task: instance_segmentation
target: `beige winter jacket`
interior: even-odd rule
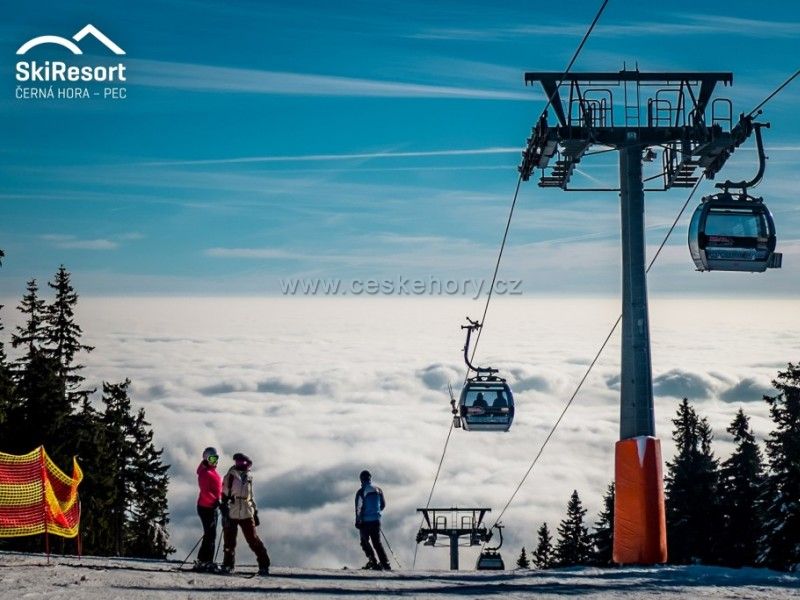
[[[223,484],[222,495],[230,498],[229,505],[229,518],[238,520],[243,519],[249,519],[253,518],[257,508],[252,489],[252,478],[249,472],[237,470],[235,467],[231,467],[223,479]]]

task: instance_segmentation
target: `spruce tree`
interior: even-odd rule
[[[554,549],[552,543],[552,537],[546,522],[537,530],[537,545],[532,557],[534,565],[539,569],[551,569],[555,564]]]
[[[105,408],[103,415],[107,446],[104,453],[108,459],[106,467],[114,476],[114,485],[113,500],[109,508],[109,521],[113,543],[113,554],[120,556],[125,556],[126,519],[128,508],[131,504],[133,493],[132,486],[134,461],[132,432],[134,425],[134,419],[131,413],[131,403],[127,392],[130,381],[126,379],[123,383],[113,384],[103,381],[103,401]]]
[[[569,566],[589,564],[592,553],[592,544],[588,529],[584,524],[584,518],[587,511],[582,506],[577,490],[574,490],[568,503],[566,519],[562,520],[558,528],[558,538],[555,551],[558,566]]]
[[[614,518],[615,492],[615,485],[612,481],[608,486],[606,493],[603,500],[603,509],[600,514],[594,528],[593,540],[594,544],[594,563],[600,566],[607,566],[612,564],[613,558],[613,540]]]
[[[12,346],[25,348],[25,352],[16,362],[14,369],[14,378],[16,398],[11,417],[13,424],[9,432],[8,444],[14,452],[28,452],[40,445],[44,445],[57,464],[64,466],[72,455],[68,438],[69,432],[65,426],[72,409],[66,397],[66,390],[60,376],[60,365],[46,350],[45,345],[47,341],[45,333],[46,303],[40,298],[36,279],[27,282],[26,292],[18,308],[27,317],[25,323],[17,327],[12,337]]]
[[[34,278],[27,282],[26,291],[18,308],[20,312],[27,316],[25,324],[16,327],[16,333],[12,335],[12,345],[15,349],[20,346],[25,346],[25,354],[17,360],[17,368],[21,370],[32,360],[33,355],[40,351],[45,340],[44,335],[44,323],[46,308],[45,301],[39,297],[38,284]]]
[[[67,419],[70,415],[70,406],[64,402],[65,393],[58,371],[58,365],[40,351],[34,350],[28,361],[17,375],[16,385],[17,405],[11,415],[13,426],[10,431],[9,444],[13,453],[26,453],[43,444],[49,455],[61,466],[65,466],[65,459],[71,456],[68,446],[68,437],[70,433],[66,427]]]
[[[761,531],[761,520],[756,505],[763,488],[764,474],[762,456],[751,429],[749,419],[741,408],[726,431],[733,436],[735,447],[733,454],[722,463],[720,474],[720,500],[723,523],[720,533],[721,557],[725,565],[737,567],[755,565],[758,554],[758,542]]]
[[[530,561],[527,555],[526,551],[524,547],[522,547],[521,551],[516,563],[519,569],[530,569]]]
[[[764,534],[761,541],[760,562],[768,567],[784,570],[793,570],[800,567],[800,363],[795,364],[789,363],[786,371],[779,372],[772,385],[779,392],[774,396],[763,396],[769,405],[770,415],[776,426],[766,441],[769,472],[760,506],[764,516]]]
[[[153,432],[145,418],[145,410],[140,408],[132,428],[133,454],[133,462],[131,466],[132,501],[128,511],[130,515],[127,527],[126,538],[127,554],[133,556],[151,558],[166,558],[169,553],[174,552],[174,548],[170,547],[167,529],[168,519],[167,492],[169,479],[167,472],[170,466],[164,464],[162,459],[163,449],[156,449],[153,440]]]
[[[79,298],[71,283],[71,275],[62,263],[57,272],[53,282],[48,282],[48,286],[56,292],[52,304],[47,306],[43,328],[43,337],[47,346],[48,354],[60,363],[60,375],[64,381],[64,385],[71,402],[75,403],[92,392],[78,389],[84,379],[79,373],[83,366],[75,363],[76,354],[80,352],[91,352],[94,348],[81,343],[82,329],[75,321],[74,311]]]
[[[79,488],[81,502],[81,536],[84,553],[91,555],[113,555],[116,548],[114,533],[113,510],[116,505],[117,479],[115,470],[119,465],[117,458],[109,455],[110,446],[109,432],[102,415],[95,410],[87,398],[82,403],[79,411],[71,417],[74,450],[85,476]]]
[[[706,563],[718,563],[718,541],[721,527],[721,515],[718,498],[718,464],[711,447],[713,436],[707,420],[699,417],[685,397],[679,406],[676,418],[672,421],[675,426],[672,436],[677,449],[673,460],[667,464],[666,489],[666,503],[668,538],[670,563],[685,564],[698,561]]]
[[[9,421],[9,415],[13,410],[15,402],[14,394],[15,396],[13,377],[12,371],[8,363],[8,358],[5,349],[4,341],[0,337],[0,451],[6,451],[4,442],[1,440],[6,440],[8,434],[6,428]],[[1,315],[0,315],[0,335],[5,330]],[[0,260],[3,256],[2,249],[0,251]],[[0,305],[1,312],[4,305]]]
[[[106,468],[111,470],[113,481],[112,501],[108,508],[108,521],[114,554],[122,556],[135,556],[155,558],[163,558],[175,550],[170,547],[166,527],[168,523],[167,493],[169,465],[163,464],[162,458],[163,450],[157,449],[153,443],[153,435],[143,409],[133,415],[129,393],[130,379],[118,384],[103,383],[103,400],[105,407],[103,418],[109,460]]]

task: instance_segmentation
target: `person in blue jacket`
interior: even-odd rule
[[[361,488],[355,494],[355,526],[360,532],[360,542],[368,560],[363,569],[380,570],[391,570],[386,553],[381,542],[381,516],[386,504],[382,490],[372,484],[372,477],[369,471],[365,470],[360,473]]]

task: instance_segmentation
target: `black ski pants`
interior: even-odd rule
[[[388,564],[388,559],[381,541],[381,525],[380,521],[370,521],[361,523],[360,532],[360,540],[361,546],[369,561],[375,561],[376,558],[375,553],[377,553],[378,562],[383,565]]]
[[[217,529],[218,513],[217,509],[212,507],[205,507],[198,505],[197,512],[200,518],[203,529],[203,536],[198,555],[198,562],[213,562]]]

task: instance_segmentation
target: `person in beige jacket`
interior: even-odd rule
[[[233,456],[234,464],[223,478],[222,493],[222,503],[224,551],[222,573],[231,573],[235,566],[235,552],[238,530],[240,528],[250,548],[256,555],[260,575],[269,575],[270,559],[265,546],[255,530],[259,523],[257,506],[253,494],[253,485],[250,470],[252,463],[249,457],[241,453],[237,453]]]

